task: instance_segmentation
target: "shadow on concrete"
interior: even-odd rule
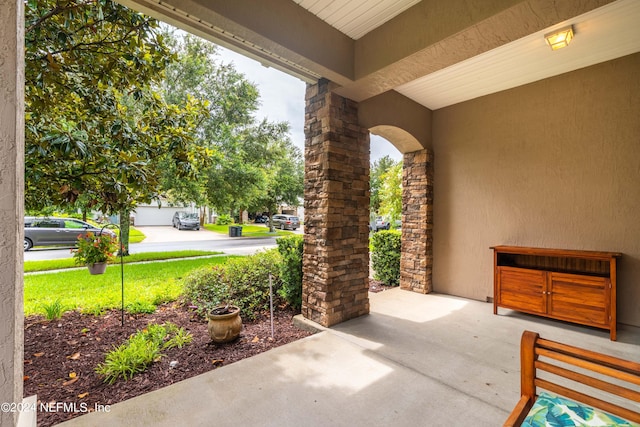
[[[443,295],[422,295],[396,289],[371,295],[371,314],[343,323],[321,333],[148,394],[112,406],[110,413],[92,413],[63,424],[65,427],[102,425],[129,426],[134,421],[139,426],[211,426],[456,426],[460,425],[487,426],[501,425],[519,398],[519,342],[522,331],[526,329],[537,331],[547,338],[593,349],[627,359],[640,361],[640,329],[620,330],[621,343],[609,341],[607,332],[509,312],[494,316],[490,304]]]

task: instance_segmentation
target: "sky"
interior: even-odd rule
[[[292,140],[304,153],[304,112],[305,104],[304,100],[306,84],[297,78],[275,69],[262,66],[259,62],[219,46],[220,60],[225,63],[233,63],[236,70],[244,74],[248,80],[256,84],[259,90],[261,105],[255,116],[260,120],[264,118],[276,122],[286,121],[290,123]],[[390,143],[384,138],[374,135],[370,135],[371,143],[371,163],[387,154],[397,161],[402,159],[401,153]]]

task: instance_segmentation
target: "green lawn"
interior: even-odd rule
[[[259,225],[247,224],[243,224],[242,227],[242,237],[259,237],[282,236],[294,234],[292,231],[282,230],[277,230],[273,233],[269,233],[269,228],[265,225],[261,224]],[[204,227],[208,230],[219,233],[224,234],[228,234],[230,225],[205,224]]]
[[[146,237],[145,235],[134,227],[130,226],[129,233],[129,243],[138,243],[143,241]],[[93,220],[89,219],[87,221],[100,229],[106,223],[99,223]],[[108,227],[108,229],[114,232],[118,235],[120,231],[119,228],[113,227]]]
[[[138,243],[143,241],[146,237],[143,233],[133,227],[130,227],[129,234],[129,243]]]
[[[89,313],[98,313],[121,306],[121,271],[119,265],[110,265],[104,275],[90,275],[86,268],[61,272],[26,275],[24,279],[24,315],[44,313],[44,306],[59,301],[66,310],[78,310]],[[153,311],[158,304],[176,300],[182,292],[182,279],[189,271],[202,266],[224,263],[229,256],[167,261],[140,264],[132,264],[124,266],[124,284],[125,306],[129,312]]]
[[[124,257],[123,262],[128,263],[145,261],[160,260],[194,257],[199,256],[210,256],[222,253],[220,252],[193,250],[181,250],[183,251],[163,252],[153,252],[134,254]],[[24,272],[44,271],[69,268],[78,267],[73,258],[65,258],[67,259],[32,261],[24,261]],[[111,262],[115,264],[120,264],[120,258],[118,257]]]

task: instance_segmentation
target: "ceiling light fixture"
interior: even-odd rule
[[[574,36],[572,24],[568,26],[544,35],[545,39],[549,46],[554,50],[556,50],[568,46]]]

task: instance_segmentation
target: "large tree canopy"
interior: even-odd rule
[[[91,206],[109,213],[127,210],[139,202],[151,200],[159,191],[159,161],[170,159],[179,174],[188,174],[191,169],[188,145],[202,110],[196,100],[188,100],[182,106],[168,105],[153,88],[162,80],[164,68],[176,58],[165,44],[154,20],[107,0],[29,0],[26,4],[25,41],[26,49],[25,90],[26,112],[26,180],[25,201],[27,208],[37,208],[49,205],[73,204],[80,196]]]
[[[297,206],[304,191],[304,163],[301,150],[292,143],[288,136],[289,126],[285,123],[270,123],[263,121],[253,132],[250,139],[260,155],[255,157],[255,168],[261,172],[261,178],[256,190],[245,207],[250,208],[256,211],[265,210],[270,213],[275,213],[280,205]]]
[[[168,101],[179,103],[191,96],[208,101],[209,116],[199,124],[195,145],[200,150],[208,150],[215,160],[199,168],[198,179],[176,182],[170,168],[166,168],[165,183],[166,193],[172,201],[205,203],[220,212],[227,212],[248,209],[273,212],[280,203],[296,205],[303,192],[303,172],[302,155],[289,139],[289,127],[287,123],[257,122],[254,114],[259,105],[259,94],[255,85],[249,81],[230,64],[223,64],[218,60],[215,45],[193,36],[167,32],[164,36],[177,53],[179,60],[168,66],[164,89]]]
[[[120,213],[123,242],[128,242],[129,213],[138,203],[149,202],[161,195],[167,195],[174,201],[206,203],[220,210],[243,209],[258,205],[270,208],[273,201],[294,202],[293,191],[302,193],[301,165],[288,137],[288,124],[255,121],[259,95],[256,87],[231,66],[215,62],[215,46],[195,37],[178,38],[159,28],[156,21],[108,0],[26,0],[26,146],[25,203],[28,210],[53,206],[66,207],[82,205],[85,209],[96,209],[106,213]],[[288,182],[299,178],[299,186]]]
[[[164,169],[164,193],[171,202],[195,202],[200,205],[210,205],[219,210],[227,210],[237,201],[248,194],[238,188],[243,183],[249,186],[256,181],[244,154],[252,148],[244,145],[242,141],[254,119],[253,114],[257,110],[259,93],[255,85],[250,82],[230,64],[222,64],[217,59],[217,51],[215,45],[194,36],[178,32],[164,31],[167,42],[177,54],[178,60],[168,66],[163,86],[163,91],[167,100],[180,105],[190,99],[196,98],[206,102],[208,116],[198,124],[193,143],[193,150],[207,153],[207,157],[212,160],[206,164],[196,165],[198,172],[193,179],[187,180],[176,179],[175,166],[169,165]]]

